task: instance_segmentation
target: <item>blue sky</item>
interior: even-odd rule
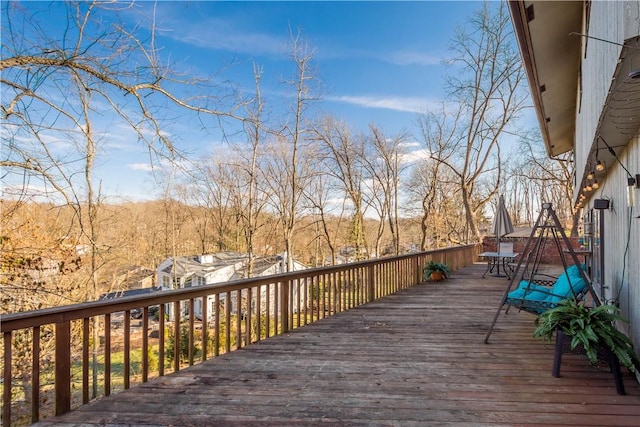
[[[253,87],[251,60],[264,67],[266,86],[276,87],[288,62],[286,47],[290,42],[289,29],[300,32],[315,50],[314,61],[324,88],[325,109],[344,118],[357,127],[365,127],[372,120],[393,131],[412,126],[413,114],[423,110],[442,98],[442,63],[449,53],[447,48],[457,24],[462,25],[472,12],[482,5],[478,2],[245,2],[230,1],[226,2],[161,3],[158,13],[160,26],[173,29],[161,32],[163,41],[175,60],[181,59],[178,53],[203,72],[218,60],[228,60],[233,56],[240,62],[231,70],[232,78],[249,88]]]
[[[288,58],[289,31],[299,32],[315,51],[314,64],[322,89],[321,111],[341,119],[357,130],[365,130],[372,122],[390,134],[403,132],[416,133],[415,121],[417,114],[439,104],[443,97],[443,76],[447,71],[443,63],[451,53],[448,48],[457,26],[463,25],[474,12],[483,6],[481,2],[445,1],[382,2],[276,1],[253,2],[237,1],[195,1],[189,2],[161,1],[156,4],[149,2],[136,2],[136,8],[141,15],[130,14],[131,21],[150,16],[155,5],[157,29],[156,43],[163,61],[169,61],[193,77],[208,76],[218,72],[223,65],[233,61],[233,65],[217,77],[232,80],[246,90],[253,91],[253,63],[262,66],[264,71],[262,89],[267,103],[282,104],[282,79],[290,72],[291,62]],[[113,144],[103,152],[96,171],[104,192],[134,199],[155,197],[153,183],[148,172],[149,154],[143,147],[116,143],[119,139],[115,127],[111,127]],[[196,155],[206,155],[217,142],[213,133],[196,133],[190,124],[177,122],[170,132],[176,133],[178,143]],[[64,23],[64,16],[56,17],[54,8],[51,22]],[[35,3],[25,2],[24,7],[37,7]]]

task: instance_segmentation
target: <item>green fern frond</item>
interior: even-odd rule
[[[596,364],[598,360],[598,348],[602,346],[607,347],[617,357],[620,362],[632,372],[640,371],[640,358],[634,349],[633,343],[630,338],[618,330],[615,325],[618,321],[627,323],[627,320],[620,316],[618,307],[607,305],[603,305],[596,307],[588,307],[574,299],[569,299],[563,301],[557,306],[539,315],[535,320],[534,337],[539,337],[546,341],[551,341],[554,331],[559,330],[571,337],[571,350],[582,346],[590,363]]]

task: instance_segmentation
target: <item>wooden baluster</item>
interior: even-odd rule
[[[70,346],[71,339],[70,326],[70,321],[60,323],[56,323],[55,328],[55,414],[60,415],[69,412],[71,407],[70,390]]]

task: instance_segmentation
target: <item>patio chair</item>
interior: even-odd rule
[[[500,242],[498,245],[498,252],[501,253],[513,253],[514,249],[514,245],[513,242]]]

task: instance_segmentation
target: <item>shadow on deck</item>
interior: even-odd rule
[[[259,425],[266,426],[338,425],[359,426],[497,426],[501,425],[638,426],[640,415],[640,386],[625,369],[623,373],[627,396],[617,395],[613,378],[607,367],[593,368],[580,356],[564,355],[561,378],[552,378],[553,346],[532,338],[534,316],[513,310],[499,319],[488,346],[483,341],[507,282],[504,278],[480,278],[486,265],[476,264],[456,272],[447,282],[422,284],[368,304],[244,348],[81,407],[63,416],[39,422],[38,426],[156,425],[167,426]]]

